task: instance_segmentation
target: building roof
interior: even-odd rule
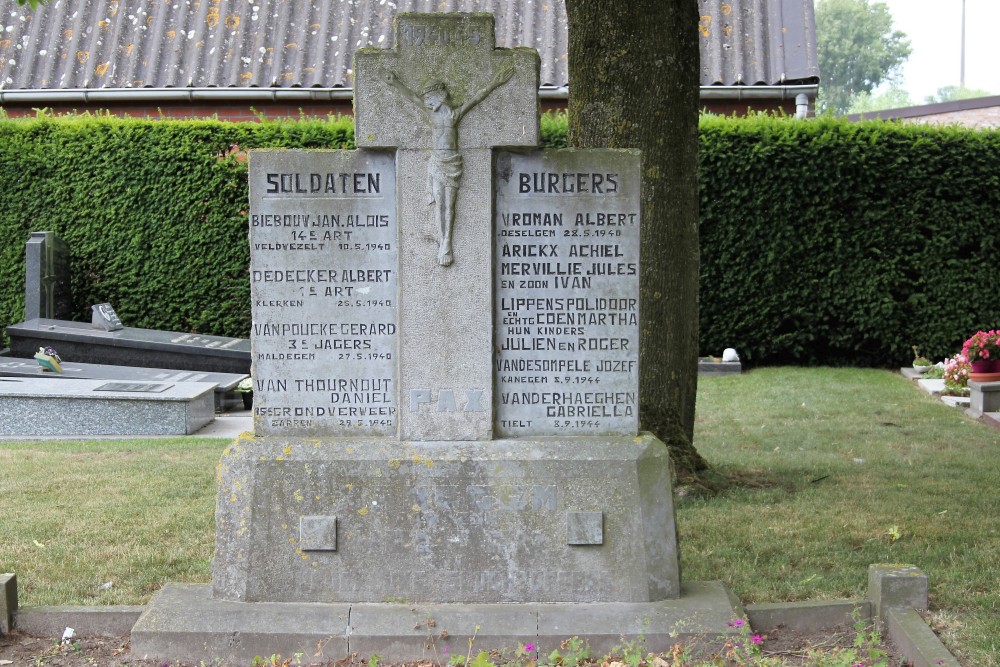
[[[869,120],[891,120],[966,125],[974,127],[994,127],[998,125],[995,114],[989,119],[969,113],[984,110],[1000,110],[1000,95],[973,98],[890,109],[847,115],[847,119],[854,122]]]
[[[560,89],[568,85],[566,13],[563,0],[54,0],[33,10],[12,0],[0,0],[0,95],[16,91],[90,91],[140,89],[291,89],[351,89],[352,83],[351,59],[355,50],[364,46],[391,47],[393,16],[401,11],[483,11],[495,14],[498,46],[531,46],[541,54],[541,86]],[[812,0],[700,0],[701,86],[776,86],[818,82]]]

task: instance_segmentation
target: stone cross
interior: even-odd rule
[[[357,147],[396,149],[397,189],[399,220],[399,437],[404,440],[489,440],[492,436],[493,414],[492,345],[492,215],[483,202],[492,201],[492,148],[538,145],[538,54],[532,49],[495,49],[494,18],[489,14],[435,15],[399,14],[395,26],[394,49],[361,49],[355,56],[355,131]]]

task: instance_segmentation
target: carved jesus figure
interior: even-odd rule
[[[435,213],[439,231],[438,263],[444,267],[453,263],[452,234],[457,194],[463,170],[463,160],[457,146],[458,126],[465,114],[483,100],[498,87],[510,79],[514,70],[512,64],[507,64],[499,70],[492,80],[482,89],[473,93],[461,106],[454,106],[444,82],[434,80],[420,95],[403,84],[393,71],[386,75],[387,82],[395,88],[423,114],[430,125],[432,136],[432,149],[428,166],[429,203],[435,206]]]

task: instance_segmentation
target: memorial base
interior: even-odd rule
[[[594,656],[609,653],[625,641],[640,642],[646,651],[667,652],[678,642],[686,646],[718,647],[738,631],[725,623],[744,614],[738,601],[721,582],[686,582],[678,599],[644,603],[539,604],[346,604],[240,603],[213,599],[208,585],[168,584],[152,601],[131,631],[132,655],[159,661],[210,662],[219,660],[227,664],[249,664],[255,656],[278,655],[288,659],[300,654],[303,663],[336,661],[354,653],[364,661],[376,653],[384,663],[426,659],[446,664],[450,655],[465,655],[474,636],[474,651],[504,648],[512,650],[525,643],[534,643],[542,657],[558,647],[562,641],[577,636],[586,640]]]
[[[216,554],[212,572],[215,598],[243,602],[281,602],[358,603],[647,602],[675,598],[680,594],[678,558],[669,458],[666,446],[651,435],[528,439],[473,442],[401,442],[387,438],[347,439],[256,438],[247,434],[226,450],[219,465]]]

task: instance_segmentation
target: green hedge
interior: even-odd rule
[[[886,366],[907,363],[912,357],[911,344],[935,359],[958,352],[963,340],[980,328],[993,328],[1000,320],[1000,251],[1000,133],[877,122],[853,123],[829,118],[802,122],[768,116],[741,120],[705,118],[701,126],[701,346],[705,353],[719,354],[724,347],[734,347],[752,363],[782,363]]]
[[[1000,267],[996,229],[1000,208],[1000,133],[826,120],[799,121],[763,117],[747,119],[704,118],[701,127],[702,276],[701,335],[703,354],[735,346],[749,363],[901,364],[909,358],[912,343],[934,357],[952,353],[975,329],[997,325],[1000,313],[993,297]],[[240,124],[212,121],[129,120],[89,116],[44,118],[0,121],[0,222],[0,325],[23,319],[24,244],[32,231],[54,230],[70,244],[75,317],[86,321],[92,303],[111,301],[127,325],[245,337],[250,327],[245,149],[275,147],[353,147],[351,119],[270,121]],[[566,118],[548,115],[541,122],[544,146],[565,146]]]
[[[248,336],[250,315],[246,210],[248,205],[245,155],[241,149],[253,147],[353,147],[353,120],[248,123],[242,124],[207,121],[126,120],[106,117],[44,118],[0,121],[0,181],[9,185],[0,191],[0,321],[20,322],[24,312],[24,245],[32,231],[55,231],[68,243],[71,252],[73,308],[76,318],[88,321],[91,303],[112,302],[122,320],[131,326],[239,336]]]

